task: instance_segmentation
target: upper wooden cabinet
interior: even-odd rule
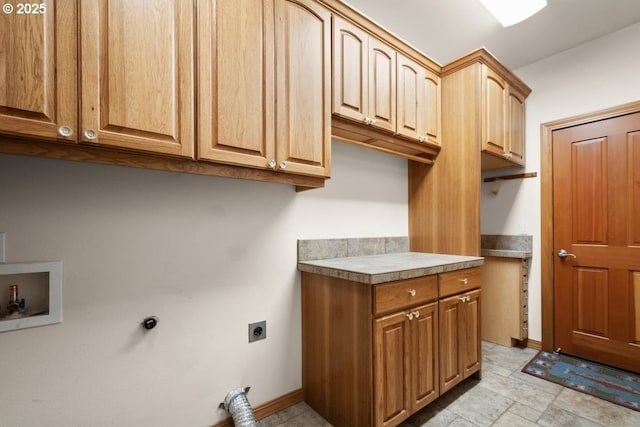
[[[422,143],[429,143],[440,146],[441,122],[441,102],[440,77],[414,61],[398,53],[397,92],[397,128],[398,134],[417,140]]]
[[[330,176],[331,128],[331,13],[313,0],[275,0],[276,84],[276,142],[277,166],[278,170],[292,173],[325,177]]]
[[[392,132],[396,131],[396,52],[388,46],[354,25],[339,17],[333,16],[333,62],[334,66],[333,75],[333,113],[339,116],[361,122],[370,126]]]
[[[482,81],[485,86],[483,93],[484,98],[483,103],[485,114],[484,118],[486,125],[482,128],[485,132],[482,139],[482,148],[484,152],[492,154],[500,160],[488,159],[485,163],[490,165],[484,169],[499,168],[502,159],[506,160],[505,167],[524,166],[524,101],[526,97],[523,92],[515,87],[494,70],[483,64],[482,69]]]
[[[403,54],[399,47],[400,43],[392,37],[377,37],[375,30],[367,28],[372,24],[360,17],[349,16],[355,21],[333,15],[333,135],[342,140],[371,147],[383,151],[428,163],[440,150],[440,79],[437,73]],[[438,72],[440,66],[434,66]]]
[[[199,100],[198,124],[199,128],[199,159],[323,177],[330,175],[330,13],[316,3],[308,0],[281,0],[258,2],[251,0],[200,1],[198,10],[199,68],[198,88]]]
[[[77,85],[76,81],[77,51],[76,25],[77,21],[77,2],[73,0],[41,1],[45,8],[44,14],[3,15],[0,27],[0,133],[12,134],[39,138],[75,141],[77,134]]]
[[[81,95],[80,118],[81,128],[80,141],[86,143],[191,157],[194,152],[195,103],[194,84],[194,2],[181,0],[159,0],[152,3],[98,0],[82,2],[80,10],[80,38],[81,52],[80,81]]]

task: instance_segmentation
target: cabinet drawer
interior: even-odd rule
[[[440,297],[444,297],[456,294],[480,287],[481,281],[481,270],[479,266],[475,268],[472,268],[445,273],[439,274],[439,279]]]
[[[417,278],[376,285],[374,287],[374,300],[373,309],[375,315],[395,310],[399,310],[437,299],[438,295],[437,276],[431,275]]]

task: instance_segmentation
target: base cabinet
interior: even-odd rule
[[[305,272],[302,273],[302,371],[304,400],[335,427],[396,426],[461,381],[480,370],[480,268],[470,268],[459,271],[372,285]]]
[[[474,373],[479,372],[481,363],[480,314],[480,290],[478,289],[466,293],[444,298],[439,301],[440,325],[441,332],[439,346],[442,355],[440,365],[440,389],[442,393],[446,392]]]
[[[383,317],[374,321],[374,372],[375,426],[396,425],[435,399],[438,395],[437,365],[438,361],[438,319],[437,314],[438,306],[436,302]]]

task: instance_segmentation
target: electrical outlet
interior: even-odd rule
[[[249,343],[259,340],[265,339],[267,335],[266,336],[267,331],[266,326],[266,320],[262,321],[249,324],[248,331]]]

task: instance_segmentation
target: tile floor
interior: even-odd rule
[[[596,427],[600,426],[631,427],[640,427],[640,413],[563,387],[521,372],[521,368],[537,353],[532,349],[507,348],[484,341],[483,346],[483,372],[481,381],[470,378],[404,422],[399,427],[451,426],[457,427],[497,426],[514,427],[542,426],[551,427]],[[331,427],[328,423],[303,402],[257,422],[259,427],[313,427],[318,426]]]

